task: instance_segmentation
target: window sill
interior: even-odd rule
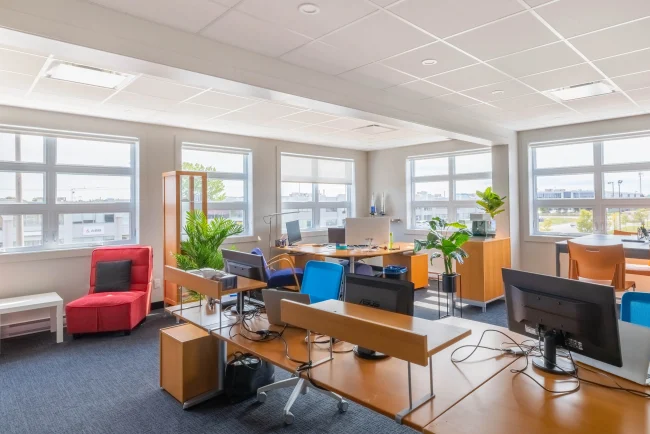
[[[96,247],[82,247],[79,248],[55,250],[51,250],[31,252],[16,252],[0,253],[0,264],[11,263],[17,263],[35,261],[52,260],[79,257],[90,257],[91,253]]]

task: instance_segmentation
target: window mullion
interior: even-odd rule
[[[45,162],[46,166],[45,179],[45,195],[46,211],[43,217],[43,242],[45,247],[55,247],[58,242],[58,216],[56,212],[56,138],[48,137],[45,140]]]

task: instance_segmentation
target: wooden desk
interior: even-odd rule
[[[632,235],[626,235],[622,236],[616,235],[594,234],[571,239],[570,241],[590,246],[604,246],[616,244],[623,244],[626,258],[641,259],[650,259],[650,244],[642,242],[632,241],[622,241],[625,240],[636,240],[636,236]],[[560,276],[561,272],[560,257],[561,254],[568,254],[568,245],[566,240],[556,242],[556,276]]]
[[[650,432],[650,400],[622,392],[584,384],[579,391],[568,395],[554,395],[543,390],[529,378],[511,373],[508,369],[501,372],[426,427],[424,432],[430,434],[556,434],[646,434]],[[573,389],[574,383],[560,383],[568,379],[533,369],[531,364],[527,372],[547,387],[556,390]],[[578,372],[586,379],[616,386],[611,380],[583,369]],[[617,383],[641,391],[642,387],[615,376]],[[519,369],[525,366],[525,360],[520,359],[512,367]]]

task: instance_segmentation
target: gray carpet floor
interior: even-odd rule
[[[73,341],[68,336],[63,344],[55,344],[53,334],[41,333],[3,340],[0,358],[0,434],[36,434],[91,433],[95,434],[166,433],[181,434],[232,433],[414,433],[411,429],[398,425],[392,420],[352,403],[347,414],[338,414],[334,402],[314,393],[300,397],[294,406],[295,422],[292,426],[283,426],[281,411],[290,393],[289,389],[273,392],[264,404],[257,404],[253,398],[233,406],[225,397],[218,397],[184,412],[176,400],[159,388],[158,329],[175,323],[173,319],[156,310],[144,324],[128,336],[110,334],[86,337]],[[486,313],[475,307],[464,306],[463,317],[505,326],[505,302],[497,301],[489,306]],[[436,291],[421,290],[416,293],[416,316],[432,319],[438,319]],[[276,369],[276,379],[287,378],[288,373]]]

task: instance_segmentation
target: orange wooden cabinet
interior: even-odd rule
[[[184,404],[191,399],[216,389],[219,385],[218,373],[216,368],[218,360],[216,340],[207,331],[190,324],[186,324],[160,329],[160,386],[180,402]]]
[[[407,280],[411,281],[416,289],[428,287],[428,274],[429,256],[425,253],[414,254],[413,252],[406,252],[387,256],[383,256],[383,263],[384,267],[391,265],[407,266]]]
[[[473,237],[462,247],[469,255],[463,264],[456,264],[456,272],[461,275],[460,283],[461,291],[459,295],[465,303],[482,307],[484,312],[488,303],[504,296],[504,292],[502,276],[502,268],[511,266],[511,259],[510,238],[489,238]]]

